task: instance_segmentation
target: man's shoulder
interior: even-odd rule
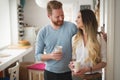
[[[43,26],[40,30],[40,31],[44,31],[50,27],[50,25],[47,25]]]
[[[69,28],[72,27],[70,28],[75,28],[76,29],[77,28],[75,24],[74,23],[69,21],[65,21],[64,24],[65,26],[69,26]]]
[[[39,34],[45,34],[49,26],[47,25],[46,25],[41,28],[40,29],[38,33]]]
[[[64,21],[65,24],[72,25],[76,25],[72,22],[68,21]]]

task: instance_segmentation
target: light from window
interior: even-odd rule
[[[0,0],[0,48],[2,48],[10,44],[11,41],[10,36],[11,35],[10,32],[10,16],[9,12],[10,14],[9,9],[9,0]]]

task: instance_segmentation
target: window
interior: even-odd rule
[[[9,0],[0,0],[0,48],[2,48],[10,44],[11,41],[10,34],[11,36],[10,31],[10,17],[9,4]]]

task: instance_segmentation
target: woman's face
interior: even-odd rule
[[[79,12],[76,20],[77,26],[78,29],[82,29],[83,31],[83,25],[81,13]]]

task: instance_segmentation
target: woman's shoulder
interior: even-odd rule
[[[72,42],[75,38],[76,36],[76,34],[72,37]]]

